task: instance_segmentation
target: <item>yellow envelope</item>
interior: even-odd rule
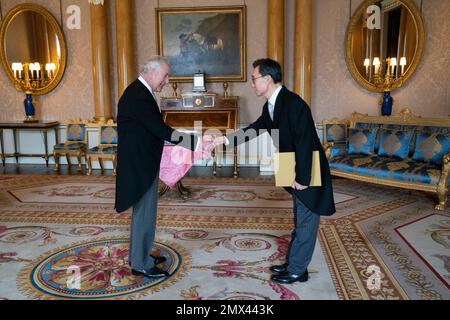
[[[274,153],[275,179],[276,186],[281,187],[290,187],[295,179],[296,174],[295,173],[295,152],[285,152],[281,153]],[[319,151],[313,151],[312,158],[312,163],[310,187],[321,186],[320,156]]]

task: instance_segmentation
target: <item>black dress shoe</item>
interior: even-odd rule
[[[165,277],[169,276],[169,273],[157,267],[153,267],[153,268],[141,270],[138,270],[132,269],[132,274],[135,276],[143,276],[149,278],[158,278]]]
[[[308,281],[308,271],[306,270],[303,274],[299,275],[290,273],[286,271],[286,273],[277,275],[272,275],[271,280],[277,283],[286,284],[290,284],[298,281],[299,282],[304,282]]]
[[[285,273],[287,271],[287,267],[288,265],[286,262],[285,264],[279,265],[274,265],[270,267],[270,271],[274,274],[276,275]]]
[[[158,256],[150,255],[154,260],[154,264],[157,265],[163,263],[167,260],[166,257],[162,256]]]

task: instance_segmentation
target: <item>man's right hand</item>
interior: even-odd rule
[[[202,151],[205,155],[206,158],[210,158],[212,152],[216,147],[226,143],[226,140],[224,136],[219,136],[215,137],[210,135],[203,135],[201,139],[202,143],[202,145],[201,143]]]
[[[213,144],[216,146],[222,145],[226,143],[226,140],[225,136],[217,136],[219,137],[215,137],[213,141]]]

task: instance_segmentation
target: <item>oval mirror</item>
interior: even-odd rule
[[[0,30],[0,40],[1,58],[3,66],[8,76],[18,90],[35,95],[42,95],[47,93],[54,89],[59,83],[64,73],[66,64],[66,45],[62,31],[56,19],[45,9],[39,5],[31,4],[25,4],[17,6],[10,10],[4,20]]]
[[[370,91],[376,92],[391,91],[401,86],[415,71],[420,61],[424,46],[424,24],[419,11],[411,0],[365,0],[354,13],[347,28],[345,48],[347,65],[352,76],[360,85]]]

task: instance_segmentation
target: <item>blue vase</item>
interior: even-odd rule
[[[381,109],[381,112],[382,116],[390,116],[392,112],[393,99],[390,95],[390,93],[389,91],[385,91],[383,97],[383,101]]]
[[[35,110],[32,99],[32,95],[30,94],[26,94],[26,97],[24,101],[25,112],[26,114],[26,120],[25,118],[24,122],[38,122],[38,121],[35,116]]]
[[[32,99],[32,95],[30,94],[26,94],[26,99],[25,97],[24,103],[25,111],[27,118],[32,117],[34,117],[35,114],[35,110]]]

